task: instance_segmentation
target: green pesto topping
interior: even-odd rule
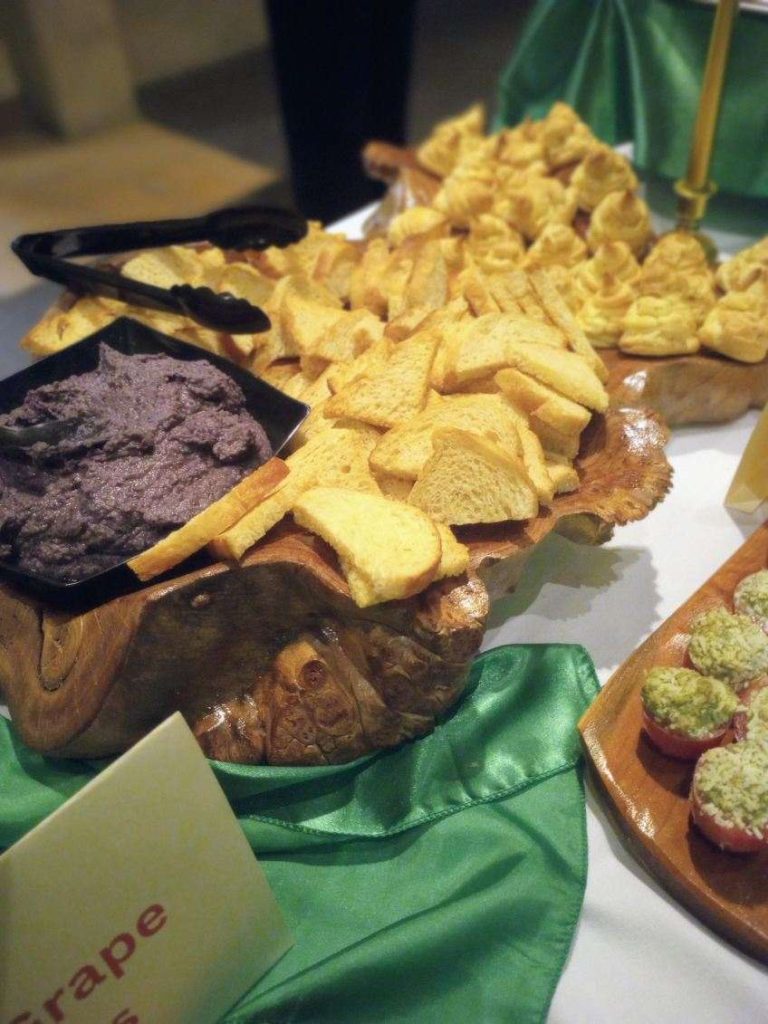
[[[642,689],[642,700],[647,711],[656,722],[675,732],[696,739],[708,737],[722,729],[728,724],[740,703],[732,688],[718,679],[702,675],[693,670],[683,668],[657,667],[649,671]]]
[[[726,826],[734,825],[759,837],[768,824],[768,746],[758,741],[746,741],[712,749],[701,756],[696,766],[693,785],[703,809],[721,825]]]
[[[746,737],[749,741],[754,739],[768,741],[768,687],[758,691],[749,703],[747,710],[747,728]]]
[[[738,689],[768,669],[768,638],[761,628],[744,615],[730,613],[724,608],[716,608],[701,615],[694,621],[688,652],[691,662],[704,674],[711,675],[728,683]]]
[[[744,614],[761,624],[768,622],[768,570],[761,570],[744,578],[737,587],[734,593],[734,605],[737,612]]]

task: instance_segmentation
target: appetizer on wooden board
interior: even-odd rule
[[[768,639],[764,631],[767,606],[768,523],[764,525],[619,668],[579,724],[589,759],[619,825],[637,855],[673,894],[718,932],[768,962],[768,760],[765,674],[768,663]]]

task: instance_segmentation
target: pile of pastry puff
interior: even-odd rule
[[[696,763],[690,795],[692,818],[703,834],[726,851],[747,853],[768,849],[768,648],[768,569],[744,577],[734,592],[734,612],[720,606],[710,609],[693,619],[687,653],[688,667],[660,667],[650,670],[642,687],[643,727],[648,738],[664,755]]]
[[[762,361],[768,349],[768,239],[764,239],[716,268],[709,264],[704,250],[694,236],[677,231],[655,239],[647,206],[637,193],[638,181],[627,158],[600,141],[568,105],[556,102],[546,117],[487,135],[481,106],[440,124],[415,152],[419,164],[442,180],[429,208],[433,231],[444,225],[465,231],[480,281],[509,269],[547,268],[594,347],[614,347],[637,356],[689,355],[702,348],[748,363]]]
[[[249,253],[226,253],[210,247],[176,247],[139,254],[121,268],[125,275],[164,287],[178,283],[203,284],[244,297],[267,310],[272,327],[263,334],[230,336],[207,330],[183,318],[98,297],[81,297],[67,310],[54,311],[24,341],[35,355],[57,350],[124,314],[229,357],[312,407],[285,460],[288,471],[271,493],[224,531],[207,541],[217,558],[238,559],[288,515],[334,546],[354,599],[360,606],[411,596],[439,578],[465,572],[470,552],[451,530],[470,524],[528,521],[546,510],[558,495],[580,487],[576,459],[582,434],[594,414],[607,410],[606,369],[545,269],[507,270],[481,279],[468,237],[445,230],[417,230],[418,224],[406,213],[392,224],[387,236],[360,243],[313,225],[305,238],[293,246]]]

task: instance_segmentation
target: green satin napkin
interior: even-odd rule
[[[515,124],[526,115],[541,117],[558,98],[570,102],[600,138],[612,143],[635,139],[634,160],[640,167],[669,178],[678,178],[685,172],[715,6],[683,0],[538,0],[527,22],[516,51],[500,82],[498,124]],[[768,73],[768,17],[742,10],[736,19],[711,175],[722,190],[750,196],[768,196]]]
[[[582,647],[525,645],[495,649],[475,660],[469,692],[454,713],[428,737],[343,767],[286,769],[212,764],[296,937],[296,945],[226,1016],[225,1023],[362,1024],[377,1022],[523,1024],[544,1019],[565,959],[581,907],[586,875],[585,809],[576,723],[599,689],[593,666]],[[96,773],[94,765],[49,761],[25,749],[5,722],[0,723],[0,846],[8,845],[52,811]]]

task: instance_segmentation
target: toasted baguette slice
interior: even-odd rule
[[[421,508],[436,521],[452,525],[529,519],[538,513],[538,501],[536,491],[522,462],[493,442],[461,430],[447,429],[434,432],[433,439],[434,452],[425,465],[410,494],[409,502]]]
[[[548,473],[553,485],[556,494],[569,493],[578,489],[580,481],[575,467],[567,462],[553,461],[550,457],[546,463]]]
[[[538,419],[537,414],[532,414],[529,420],[531,428],[540,440],[546,456],[552,454],[558,458],[575,459],[578,454],[580,446],[580,436],[573,434],[565,434],[552,428],[549,424]]]
[[[395,346],[391,356],[377,376],[365,376],[348,384],[328,402],[325,414],[329,416],[345,416],[378,426],[391,427],[413,416],[424,407],[429,389],[429,375],[437,344],[436,336],[430,332],[421,332]]]
[[[441,560],[435,578],[440,579],[460,575],[466,571],[469,565],[470,552],[468,547],[457,540],[449,526],[439,522],[434,522],[440,536],[442,548]]]
[[[288,292],[283,300],[281,308],[281,329],[290,350],[309,355],[314,354],[316,345],[323,335],[336,325],[337,321],[348,315],[334,306],[326,305],[293,292]]]
[[[535,414],[554,429],[566,434],[579,434],[588,424],[591,418],[591,413],[586,407],[565,397],[552,388],[542,383],[529,375],[512,368],[500,370],[494,377],[496,383],[509,400],[529,414]]]
[[[140,580],[146,581],[172,568],[202,548],[215,537],[233,525],[247,513],[275,491],[288,475],[289,469],[287,463],[278,458],[272,458],[242,480],[225,495],[210,505],[179,528],[145,551],[129,560],[128,565]]]
[[[337,425],[312,435],[305,445],[287,458],[290,473],[278,489],[234,524],[210,542],[209,549],[217,558],[239,559],[246,550],[256,543],[289,512],[300,495],[321,482],[351,490],[359,490],[379,494],[380,489],[368,465],[369,454],[378,437],[376,431],[362,424]]]
[[[329,372],[328,381],[332,394],[337,394],[350,383],[364,376],[374,376],[381,372],[386,364],[392,351],[392,343],[385,335],[350,363],[346,364],[334,364]]]
[[[187,246],[174,245],[139,253],[124,264],[121,270],[122,276],[162,288],[169,288],[175,285],[187,284],[196,285],[203,283],[206,268],[195,251]]]
[[[253,304],[260,306],[268,302],[274,290],[276,284],[275,280],[260,273],[256,268],[244,263],[231,263],[222,268],[218,286],[218,291],[227,291],[236,296],[247,300]]]
[[[445,332],[446,353],[444,379],[448,389],[479,378],[483,378],[510,364],[510,346],[533,343],[540,347],[560,352],[560,334],[552,326],[529,317],[511,313],[490,313],[475,319],[447,326]]]
[[[525,419],[502,395],[462,395],[448,397],[429,404],[421,413],[385,434],[371,453],[371,466],[377,472],[415,480],[432,452],[432,437],[436,429],[454,427],[488,438],[514,454],[522,455],[518,429],[526,423]]]
[[[561,294],[557,288],[551,276],[545,270],[534,270],[530,275],[531,282],[546,312],[551,320],[562,332],[566,338],[569,348],[583,358],[601,381],[605,383],[609,377],[606,365],[595,350]]]
[[[580,355],[572,352],[532,343],[526,344],[510,342],[508,346],[509,363],[519,370],[530,375],[575,402],[601,412],[607,411],[608,395],[601,381]]]
[[[349,363],[382,338],[385,324],[366,309],[359,309],[349,312],[345,312],[319,336],[312,350],[313,356],[322,358],[333,363]]]
[[[529,477],[533,484],[540,502],[546,505],[551,504],[555,493],[554,486],[547,470],[543,447],[537,435],[528,426],[521,426],[518,431],[522,448],[522,460]]]
[[[425,588],[434,578],[440,564],[442,550],[440,536],[436,527],[425,514],[403,502],[381,496],[347,491],[331,487],[318,487],[305,492],[293,507],[294,520],[300,525],[318,534],[337,551],[354,600],[361,607],[385,601],[406,598]]]

